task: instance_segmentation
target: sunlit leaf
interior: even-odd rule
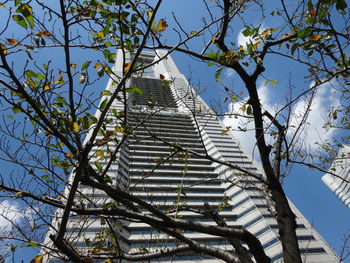
[[[50,90],[51,89],[49,84],[45,84],[44,89],[46,91]]]
[[[131,62],[127,62],[129,63],[125,63],[124,66],[124,71],[129,71],[129,70],[131,66]]]
[[[79,131],[79,126],[77,122],[72,122],[71,125],[72,130],[75,134],[76,133]]]
[[[71,67],[75,69],[76,69],[77,64],[70,64]]]
[[[28,245],[30,247],[34,247],[38,246],[38,243],[34,242],[30,242],[32,241],[28,242],[27,246]],[[35,262],[36,262],[36,261],[35,260]],[[40,260],[40,262],[41,262],[41,261]]]
[[[26,29],[28,28],[27,22],[25,20],[21,15],[13,15],[12,18],[16,23]]]
[[[322,35],[318,34],[314,34],[316,35],[311,35],[309,38],[309,40],[316,41],[320,39],[321,37],[322,39]]]
[[[94,66],[95,69],[97,69],[101,67],[103,65],[100,63],[96,63]]]
[[[100,93],[102,94],[100,95],[105,96],[110,96],[111,94],[111,92],[107,90],[104,91]]]
[[[71,159],[73,156],[73,154],[71,153],[66,153],[65,156],[66,158]]]
[[[157,25],[156,29],[156,33],[158,33],[164,31],[168,26],[167,22],[163,19],[160,19]]]
[[[96,151],[96,155],[99,157],[103,157],[104,155],[105,154],[101,151]]]
[[[107,263],[112,263],[112,260],[110,259],[105,259],[104,262]]]

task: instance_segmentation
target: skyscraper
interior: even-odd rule
[[[326,184],[331,191],[335,193],[340,200],[350,209],[350,183],[347,181],[350,181],[350,145],[344,145],[339,151],[337,156],[329,170],[330,173],[327,174],[322,177],[322,181]]]
[[[131,92],[127,100],[120,98],[113,106],[114,112],[106,129],[119,129],[121,139],[123,131],[117,114],[127,114],[125,127],[131,134],[117,155],[108,172],[115,186],[125,190],[147,202],[169,215],[216,226],[215,218],[207,214],[210,208],[218,209],[220,215],[230,227],[243,227],[259,238],[266,253],[275,263],[283,259],[281,243],[279,239],[277,223],[268,197],[259,181],[251,177],[244,176],[240,170],[229,168],[220,162],[227,162],[257,174],[263,174],[259,166],[246,154],[237,141],[194,90],[190,87],[185,77],[181,74],[170,56],[160,60],[167,52],[160,50],[156,52],[143,52],[139,60],[139,67],[145,69],[134,75],[126,88]],[[127,221],[123,218],[99,218],[95,216],[85,217],[72,215],[68,225],[68,237],[72,245],[85,251],[86,255],[103,251],[103,247],[116,245],[121,249],[132,252],[145,252],[156,251],[160,248],[172,248],[183,244],[169,235],[159,232],[153,227],[142,221]],[[297,218],[297,233],[304,262],[337,262],[337,257],[292,203],[290,204]],[[82,186],[80,190],[82,207],[97,207],[113,205],[106,194],[97,190]],[[183,230],[182,234],[204,244],[232,250],[232,246],[223,238],[216,236]],[[155,260],[155,261],[216,262],[212,257],[193,253],[182,253]],[[99,165],[105,165],[102,154],[110,150],[96,147],[96,152],[91,157],[91,162],[99,161]],[[122,76],[122,70],[127,62],[118,59],[114,69],[117,76]],[[115,232],[117,241],[106,238],[103,231],[108,228]],[[110,79],[106,90],[112,93],[118,80]],[[49,263],[63,262],[59,254],[51,254]],[[122,54],[119,50],[116,58],[123,58]],[[204,157],[209,156],[219,162]],[[103,140],[103,134],[98,139]]]

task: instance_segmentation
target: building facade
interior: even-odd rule
[[[165,59],[166,51],[160,50],[156,52],[143,52],[140,61],[140,73],[134,75],[128,84],[131,93],[126,102],[122,97],[113,106],[114,113],[107,128],[114,129],[120,125],[117,113],[123,112],[127,114],[127,124],[132,130],[132,134],[119,152],[109,170],[109,175],[116,186],[126,190],[174,217],[216,225],[213,219],[205,213],[207,206],[217,209],[227,225],[234,227],[243,227],[259,238],[266,253],[275,262],[282,262],[283,258],[277,223],[268,196],[260,182],[251,177],[244,176],[241,171],[230,168],[202,156],[211,156],[211,158],[236,165],[255,174],[263,174],[261,168],[244,151],[237,141],[194,90],[189,85],[185,77],[181,74],[170,56]],[[155,251],[160,248],[169,248],[181,245],[180,242],[145,223],[136,221],[128,222],[121,218],[110,218],[84,217],[72,215],[69,221],[67,234],[72,245],[93,254],[97,242],[101,242],[102,246],[113,244],[113,240],[103,240],[103,229],[109,227],[118,233],[118,244],[123,250],[132,252]],[[338,262],[337,257],[315,230],[291,202],[292,208],[297,218],[297,233],[304,262],[327,263]],[[109,203],[109,199],[105,194],[88,187],[81,187],[82,205],[100,207]],[[232,246],[224,238],[185,230],[184,235],[204,244],[232,250]],[[221,262],[208,256],[187,253],[154,260],[156,262]],[[120,59],[115,63],[115,74],[121,76],[125,62]],[[50,254],[49,263],[62,263],[65,259],[57,254]],[[113,94],[117,80],[110,79],[106,89]],[[101,155],[92,154],[91,162],[99,161],[104,166]],[[124,57],[119,50],[116,58]]]
[[[350,178],[350,145],[344,145],[339,151],[337,156],[329,170],[330,173],[327,174],[322,177],[322,180],[333,193],[350,209],[350,182],[349,184]]]

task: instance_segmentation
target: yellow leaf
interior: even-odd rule
[[[271,30],[267,29],[265,30],[260,34],[263,36],[267,35],[270,31]]]
[[[243,46],[241,44],[237,50],[239,51],[243,50]]]
[[[99,157],[103,157],[104,155],[105,154],[101,151],[96,151],[96,155]]]
[[[322,39],[322,35],[318,34],[314,35],[313,35],[309,37],[309,40],[316,41],[320,39],[321,37]]]
[[[17,41],[13,39],[6,39],[9,44],[12,45],[17,45]]]
[[[47,91],[51,89],[49,84],[47,84],[44,86],[44,90]]]
[[[103,65],[100,63],[96,63],[94,66],[95,69],[97,69],[101,67]]]
[[[0,4],[0,7],[7,7],[3,4]]]
[[[42,263],[43,261],[43,256],[41,255],[37,256],[36,257],[32,259],[30,263]]]
[[[73,156],[73,154],[71,153],[66,153],[65,156],[66,158],[71,159]]]
[[[76,69],[77,64],[70,64],[71,67],[75,69]]]
[[[131,66],[131,62],[127,62],[129,63],[125,63],[124,66],[124,71],[128,71],[129,70]]]
[[[156,33],[158,33],[165,30],[168,26],[167,22],[163,19],[160,19],[157,25],[156,29]]]
[[[112,263],[112,260],[110,259],[105,259],[104,262],[107,263]]]
[[[104,36],[104,33],[101,31],[97,33],[96,36],[96,37],[101,38],[105,37]]]
[[[77,133],[79,131],[79,127],[78,123],[74,122],[72,122],[71,125],[71,127],[74,133]]]
[[[0,50],[2,51],[3,55],[6,55],[7,54],[7,50],[5,46],[6,45],[4,45],[0,43]]]

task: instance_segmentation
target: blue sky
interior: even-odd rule
[[[320,181],[324,173],[302,166],[294,165],[290,173],[284,180],[283,184],[287,195],[290,199],[334,250],[339,253],[343,245],[343,238],[350,230],[350,210]],[[265,108],[274,112],[278,106],[284,104],[287,100],[289,80],[294,86],[293,92],[294,96],[308,88],[312,84],[304,76],[308,74],[305,67],[278,56],[266,57],[266,71],[258,84],[261,97]],[[189,78],[191,83],[195,85],[199,83],[203,88],[202,96],[209,105],[214,104],[218,101],[223,106],[223,110],[229,112],[232,105],[222,103],[225,96],[224,85],[238,93],[243,92],[243,98],[246,94],[242,82],[232,70],[223,70],[221,83],[215,82],[215,67],[209,67],[204,63],[181,54],[174,54],[173,56],[181,72]],[[332,139],[333,131],[327,131],[322,128],[327,118],[329,108],[337,104],[334,83],[330,83],[320,88],[312,105],[312,109],[308,120],[309,124],[302,135],[304,139],[304,149],[316,150],[314,143]],[[177,1],[170,8],[164,7],[166,15],[159,17],[169,19],[169,29],[174,26],[171,11],[183,22],[185,30],[198,30],[199,18],[204,13],[198,6],[196,1]],[[261,25],[261,29],[274,28],[280,22],[278,18],[270,16],[271,8],[281,8],[278,1],[273,1],[265,5],[265,18],[260,20],[258,10],[249,13],[245,20],[248,24],[255,26]],[[254,137],[252,133],[234,131],[233,135],[241,141],[241,145],[248,153],[253,154]],[[239,46],[247,40],[242,36],[243,24],[239,22],[228,34],[228,42],[233,41]],[[294,113],[301,113],[306,100],[301,100],[293,106]],[[237,121],[226,118],[225,122],[226,126],[237,125]],[[265,80],[278,80],[275,86],[270,85],[264,86]],[[200,49],[203,43],[195,43],[193,47]],[[172,38],[168,37],[170,43]],[[295,118],[296,123],[299,118]]]
[[[339,253],[343,243],[342,236],[350,230],[350,211],[328,189],[321,181],[322,173],[304,167],[294,166],[289,176],[284,179],[284,186],[288,196],[309,221],[330,245]],[[289,79],[293,80],[295,94],[309,88],[310,82],[303,77],[306,73],[305,68],[278,57],[268,57],[267,62],[267,71],[263,74],[265,78],[260,80],[260,88],[261,96],[266,99],[265,106],[269,109],[273,110],[284,102],[288,92],[287,86]],[[215,67],[209,67],[204,63],[182,54],[174,54],[173,57],[181,72],[189,78],[191,83],[195,85],[199,83],[202,87],[207,86],[202,96],[209,105],[214,101],[222,101],[225,96],[223,84],[237,93],[241,92],[245,93],[242,83],[234,72],[227,70],[223,71],[221,84],[215,81]],[[178,0],[180,1],[166,1],[157,18],[164,18],[168,21],[169,27],[164,34],[165,39],[170,43],[176,41],[176,35],[173,34],[171,29],[176,26],[172,15],[173,11],[179,21],[183,22],[183,28],[189,32],[200,28],[200,18],[205,12],[199,5],[200,1]],[[309,137],[305,140],[312,145],[314,137],[328,139],[329,137],[325,131],[321,129],[319,114],[335,102],[330,95],[332,89],[328,86],[320,90],[319,101],[314,107],[315,114],[310,116],[310,127],[307,133]],[[273,28],[279,18],[268,16],[270,12],[266,11],[266,17],[260,20],[255,11],[248,14],[244,21],[255,26],[262,24],[261,28]],[[243,19],[229,32],[228,37],[231,41],[244,44],[244,40],[240,33],[243,28]],[[58,65],[61,61],[61,57],[56,56],[56,53],[46,49],[38,54],[37,58],[40,63],[51,59]],[[237,132],[233,135],[238,138],[247,152],[252,153],[251,134]],[[74,55],[74,63],[80,64],[88,57],[92,60],[96,60],[91,53],[77,49]],[[104,88],[107,82],[107,78],[103,78],[96,83],[96,87],[92,92],[99,94]],[[12,32],[4,37],[12,37],[19,33],[19,26],[10,27]],[[263,83],[267,80],[278,79],[276,86],[269,85],[265,87]],[[228,112],[233,105],[221,103],[224,111]],[[194,41],[193,48],[200,48],[204,43],[200,41]],[[19,57],[16,67],[20,68],[24,57]],[[237,125],[237,123],[226,120],[227,125]],[[271,9],[268,3],[267,10]],[[25,258],[30,258],[29,253]],[[0,25],[4,22],[0,20]],[[2,168],[6,165],[2,163]],[[313,133],[317,129],[317,133]]]

